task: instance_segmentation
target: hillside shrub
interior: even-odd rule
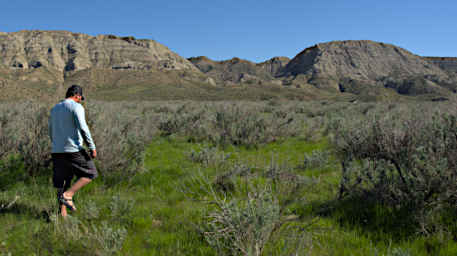
[[[280,209],[278,201],[274,196],[269,186],[253,189],[249,192],[246,199],[240,199],[234,198],[230,199],[217,197],[215,194],[213,198],[216,209],[209,213],[207,217],[207,227],[204,236],[209,245],[216,249],[219,254],[238,255],[261,255],[264,248],[269,239],[280,220]]]
[[[117,255],[121,249],[125,239],[127,236],[127,230],[123,227],[113,227],[105,220],[98,225],[85,223],[76,217],[71,216],[67,216],[64,222],[55,215],[51,215],[51,226],[41,230],[39,234],[48,239],[42,239],[37,242],[41,243],[41,248],[46,248],[48,253],[59,255]]]
[[[24,164],[25,170],[32,176],[38,175],[47,169],[49,162],[49,155],[50,141],[48,133],[48,112],[46,108],[40,104],[30,103],[18,103],[14,104],[2,104],[0,107],[0,159],[5,163],[12,163],[6,159],[16,155]]]
[[[329,163],[330,159],[330,152],[326,150],[315,150],[310,153],[305,153],[304,158],[302,165],[300,167],[303,169],[322,168],[326,167]]]
[[[215,147],[202,147],[201,149],[197,150],[192,149],[188,154],[188,159],[192,161],[193,162],[199,163],[206,167],[212,165],[216,166],[223,165],[231,155],[230,153],[225,153],[220,151]]]
[[[165,135],[180,134],[186,136],[192,141],[207,141],[220,146],[232,145],[257,146],[264,143],[272,142],[284,137],[295,136],[299,133],[301,128],[299,123],[293,115],[278,111],[270,115],[266,115],[260,111],[258,107],[247,104],[227,104],[214,104],[201,106],[201,107],[189,106],[185,108],[180,108],[174,113],[164,118],[157,127]]]
[[[144,165],[145,151],[146,143],[152,139],[152,135],[148,130],[154,130],[153,126],[147,130],[143,126],[149,124],[137,113],[138,109],[131,110],[124,108],[114,106],[109,103],[91,105],[87,110],[88,114],[87,120],[97,147],[97,165],[103,175],[119,175],[120,171],[124,177],[135,172],[141,171]]]
[[[159,121],[158,128],[163,136],[168,136],[174,134],[181,133],[188,134],[191,130],[190,134],[199,137],[196,132],[202,129],[198,127],[202,121],[204,117],[205,112],[201,109],[196,109],[191,107],[187,108],[187,105],[183,105],[180,107],[170,115],[166,116],[162,116],[162,120]]]
[[[235,163],[224,172],[216,176],[213,181],[202,175],[197,175],[190,184],[184,184],[186,188],[192,187],[197,190],[186,193],[192,195],[194,199],[206,202],[207,206],[207,213],[201,226],[201,231],[208,244],[215,249],[219,255],[261,255],[276,248],[275,239],[277,234],[282,233],[294,234],[293,239],[287,241],[288,245],[281,245],[290,252],[304,248],[297,244],[296,238],[306,236],[304,228],[294,228],[293,221],[299,217],[291,213],[290,206],[299,202],[303,203],[301,194],[312,184],[311,180],[293,173],[284,166],[273,160],[266,168],[255,168],[243,164]]]
[[[357,195],[391,207],[410,209],[411,215],[419,224],[420,232],[427,233],[435,229],[435,223],[429,220],[441,211],[447,208],[455,208],[457,201],[455,194],[457,187],[457,115],[453,114],[434,113],[421,108],[420,111],[393,112],[389,115],[374,114],[362,119],[341,119],[336,121],[333,140],[333,144],[336,149],[342,164],[342,177],[340,185],[340,198]]]
[[[104,176],[121,170],[124,174],[142,171],[146,144],[157,132],[155,125],[157,117],[154,113],[144,113],[145,106],[135,103],[127,103],[119,104],[102,102],[86,103],[86,119],[97,147],[98,156],[96,160],[97,167]],[[50,170],[51,148],[50,138],[48,132],[48,123],[49,111],[52,106],[34,102],[0,104],[0,164],[5,169],[17,168],[9,164],[18,164],[17,159],[21,161],[24,169],[30,176],[49,175]]]
[[[294,118],[286,114],[281,116],[275,115],[269,117],[261,116],[257,110],[247,110],[240,106],[235,105],[231,106],[226,106],[216,109],[213,116],[212,126],[216,132],[210,135],[210,140],[216,144],[225,145],[229,144],[236,145],[256,146],[260,144],[275,141],[281,137],[292,136],[296,135],[297,131],[293,129],[293,125],[289,125],[294,121]]]

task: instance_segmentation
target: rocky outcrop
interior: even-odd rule
[[[281,85],[300,88],[306,88],[310,86],[335,92],[347,92],[357,94],[366,93],[374,88],[394,89],[398,94],[415,95],[435,93],[444,94],[457,91],[457,58],[444,58],[438,59],[421,57],[394,45],[363,40],[361,41],[337,41],[318,44],[304,50],[291,60],[285,57],[276,57],[261,63],[255,63],[237,58],[224,61],[214,61],[204,57],[198,57],[189,59],[201,72],[215,79],[218,84],[266,84]]]
[[[263,62],[256,65],[261,68],[265,71],[269,73],[274,77],[278,76],[282,71],[287,64],[291,60],[287,57],[275,57]]]
[[[214,61],[204,56],[194,57],[187,59],[192,63],[202,72],[211,77],[215,79],[218,83],[222,83],[227,82],[235,83],[239,83],[244,74],[256,76],[258,72],[256,68],[255,63],[237,58],[233,58],[229,60],[223,61]]]
[[[457,58],[455,57],[422,57],[427,61],[428,61],[433,64],[438,66],[442,69],[448,72],[453,73],[457,73]]]
[[[229,60],[221,61],[214,61],[204,56],[194,57],[187,59],[191,62],[202,72],[211,77],[212,77],[221,83],[227,82],[232,83],[255,83],[259,84],[273,81],[277,75],[286,65],[290,59],[286,57],[276,57],[261,63],[256,63],[237,58],[233,58]]]
[[[401,48],[392,45],[370,41],[336,41],[328,43],[322,43],[306,49],[289,62],[283,73],[283,76],[303,74],[311,76],[321,74],[329,77],[340,78],[352,78],[360,80],[377,80],[383,77],[392,76],[427,75],[432,75],[447,76],[439,67],[432,65],[424,59]]]
[[[399,47],[387,44],[370,41],[337,41],[333,42],[318,44],[303,51],[289,62],[280,75],[282,77],[296,77],[320,88],[327,88],[347,92],[357,93],[362,89],[372,86],[383,86],[387,88],[392,88],[403,94],[418,94],[435,92],[448,87],[453,80],[449,74],[436,65]]]
[[[45,67],[63,72],[78,71],[90,68],[124,70],[124,69],[145,70],[157,69],[162,70],[185,70],[198,71],[192,64],[156,41],[150,40],[137,40],[132,37],[120,37],[109,35],[90,36],[85,34],[73,33],[66,31],[21,31],[17,32],[0,34],[0,68],[19,69],[31,69]]]
[[[0,33],[0,86],[3,90],[0,99],[14,100],[30,96],[55,95],[56,89],[62,90],[71,84],[77,83],[87,88],[87,93],[92,93],[101,99],[122,99],[128,94],[145,99],[151,98],[159,99],[165,94],[171,99],[183,99],[174,95],[179,91],[184,97],[193,94],[195,98],[202,98],[206,95],[215,95],[223,91],[237,97],[247,88],[253,92],[262,94],[261,90],[270,90],[275,93],[290,87],[291,98],[310,98],[322,95],[346,95],[352,93],[376,100],[380,94],[383,98],[396,97],[400,94],[409,95],[431,94],[435,99],[448,98],[443,96],[457,93],[457,58],[421,57],[393,45],[369,41],[338,41],[318,44],[304,50],[291,60],[286,57],[275,57],[259,64],[238,58],[222,61],[215,61],[205,57],[183,58],[156,41],[111,35],[93,36],[65,31],[22,31],[12,33]],[[235,91],[230,91],[233,86]]]

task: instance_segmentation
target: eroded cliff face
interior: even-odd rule
[[[383,43],[379,43],[371,41],[334,41],[336,42],[324,43],[306,49],[289,62],[286,68],[284,75],[310,74],[319,73],[338,78],[347,77],[365,80],[376,80],[383,77],[389,76],[428,75],[433,75],[446,76],[445,72],[435,65],[432,65],[421,57],[413,54],[399,47]]]
[[[418,56],[403,49],[392,45],[370,41],[338,41],[323,43],[307,48],[292,59],[285,57],[275,57],[259,64],[238,58],[222,61],[214,61],[205,57],[198,57],[185,59],[154,40],[138,40],[132,37],[120,37],[112,35],[93,36],[65,31],[21,31],[12,33],[0,33],[0,87],[2,91],[0,99],[15,99],[61,95],[65,88],[74,83],[79,84],[101,99],[109,99],[115,97],[123,100],[127,95],[134,99],[160,99],[165,95],[171,99],[202,98],[217,94],[218,99],[223,98],[219,93],[224,88],[252,87],[260,95],[269,89],[279,91],[285,88],[291,88],[292,93],[299,98],[310,98],[322,95],[360,95],[368,99],[377,100],[379,95],[388,99],[402,95],[421,95],[426,94],[453,95],[457,94],[457,61],[453,58],[427,58]],[[232,95],[240,95],[239,89]]]
[[[205,84],[206,77],[191,63],[186,59],[171,51],[163,45],[152,40],[137,40],[132,37],[120,37],[112,35],[105,35],[93,36],[65,31],[21,31],[10,33],[0,33],[0,86],[4,93],[0,96],[0,100],[12,100],[26,98],[43,98],[62,97],[62,91],[71,84],[76,83],[86,88],[88,93],[103,95],[102,90],[119,91],[119,95],[130,95],[129,88],[141,84],[142,88],[133,90],[138,94],[142,91],[154,90],[154,86],[185,86],[195,84]]]
[[[277,84],[282,84],[282,81],[276,79],[276,77],[280,71],[284,68],[290,59],[286,57],[276,57],[261,63],[256,63],[238,58],[233,58],[229,60],[217,61],[212,60],[204,56],[189,58],[188,60],[191,62],[202,72],[214,79],[218,82],[228,84],[244,83],[253,84],[251,83],[260,84],[270,83]]]
[[[424,57],[424,59],[438,66],[442,69],[448,72],[457,74],[457,58],[455,57]]]
[[[120,37],[109,35],[90,36],[85,34],[74,33],[66,31],[22,31],[11,33],[0,33],[0,67],[12,69],[31,69],[43,67],[63,72],[78,71],[91,68],[106,69],[161,70],[184,70],[199,71],[190,62],[153,40],[136,40],[132,37]]]
[[[372,86],[391,88],[402,94],[421,94],[433,92],[446,92],[455,80],[453,76],[436,65],[419,56],[413,54],[401,48],[388,44],[364,40],[362,41],[337,41],[319,44],[304,50],[291,60],[284,69],[280,76],[298,78],[305,83],[312,84],[320,88],[334,89],[339,91],[357,93]]]

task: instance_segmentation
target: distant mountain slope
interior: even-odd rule
[[[435,92],[445,93],[450,88],[455,88],[455,78],[435,64],[419,56],[413,54],[399,47],[387,44],[370,41],[336,41],[327,43],[318,44],[303,51],[291,60],[283,70],[282,77],[299,77],[301,81],[314,85],[320,88],[335,89],[357,93],[361,90],[370,86],[382,86],[393,89],[402,94],[414,95]]]
[[[127,86],[140,82],[152,87],[156,85],[185,85],[190,83],[205,84],[206,77],[191,63],[186,59],[171,51],[165,46],[155,41],[142,39],[138,40],[132,37],[120,37],[112,35],[105,35],[93,36],[65,31],[22,31],[10,33],[0,33],[0,88],[4,89],[4,94],[0,95],[0,99],[12,99],[19,98],[53,96],[56,90],[66,86],[70,83],[78,83],[88,88],[89,92],[122,83],[120,94],[128,94],[128,91],[122,91]]]
[[[213,78],[218,82],[224,82],[241,83],[245,82],[250,83],[259,83],[274,80],[277,75],[283,67],[285,67],[290,59],[286,57],[276,57],[261,63],[255,63],[237,58],[233,58],[229,60],[221,61],[214,61],[204,56],[194,57],[187,59],[191,62],[202,72]]]
[[[448,72],[453,73],[457,73],[457,58],[455,57],[422,57],[426,60],[438,66],[442,69]]]
[[[300,99],[327,99],[334,98],[347,99],[358,98],[364,100],[396,100],[400,97],[419,96],[418,99],[441,99],[456,98],[457,88],[457,58],[420,57],[397,46],[370,41],[338,41],[323,43],[307,48],[292,59],[285,57],[276,57],[261,63],[256,63],[236,58],[223,61],[215,61],[205,57],[195,57],[186,59],[171,51],[165,46],[153,40],[139,39],[109,35],[93,36],[65,31],[22,31],[10,33],[0,33],[0,100],[14,100],[28,98],[61,97],[66,87],[75,82],[85,87],[88,94],[100,99],[134,99],[208,99],[268,99],[277,98]]]
[[[169,50],[168,48],[152,40],[136,40],[132,37],[120,37],[109,35],[90,36],[85,34],[73,33],[66,31],[22,31],[18,32],[0,34],[0,67],[20,69],[29,69],[42,67],[42,66],[64,72],[69,71],[77,71],[90,68],[111,69],[134,69],[139,70],[162,69],[173,69],[180,70],[185,69],[197,71],[195,67],[185,59]]]
[[[436,66],[431,65],[421,57],[413,54],[399,47],[388,44],[362,40],[364,41],[337,41],[326,43],[322,43],[306,49],[290,61],[286,68],[285,73],[292,75],[303,74],[322,73],[328,76],[339,77],[351,77],[363,80],[375,80],[385,76],[396,75],[397,71],[401,71],[402,75],[433,74],[445,76],[444,72]]]

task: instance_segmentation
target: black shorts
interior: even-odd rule
[[[81,151],[73,153],[52,153],[53,169],[53,183],[54,187],[66,190],[70,187],[72,178],[75,176],[79,178],[84,177],[91,179],[97,178],[98,174],[94,163],[85,150],[81,150]]]

